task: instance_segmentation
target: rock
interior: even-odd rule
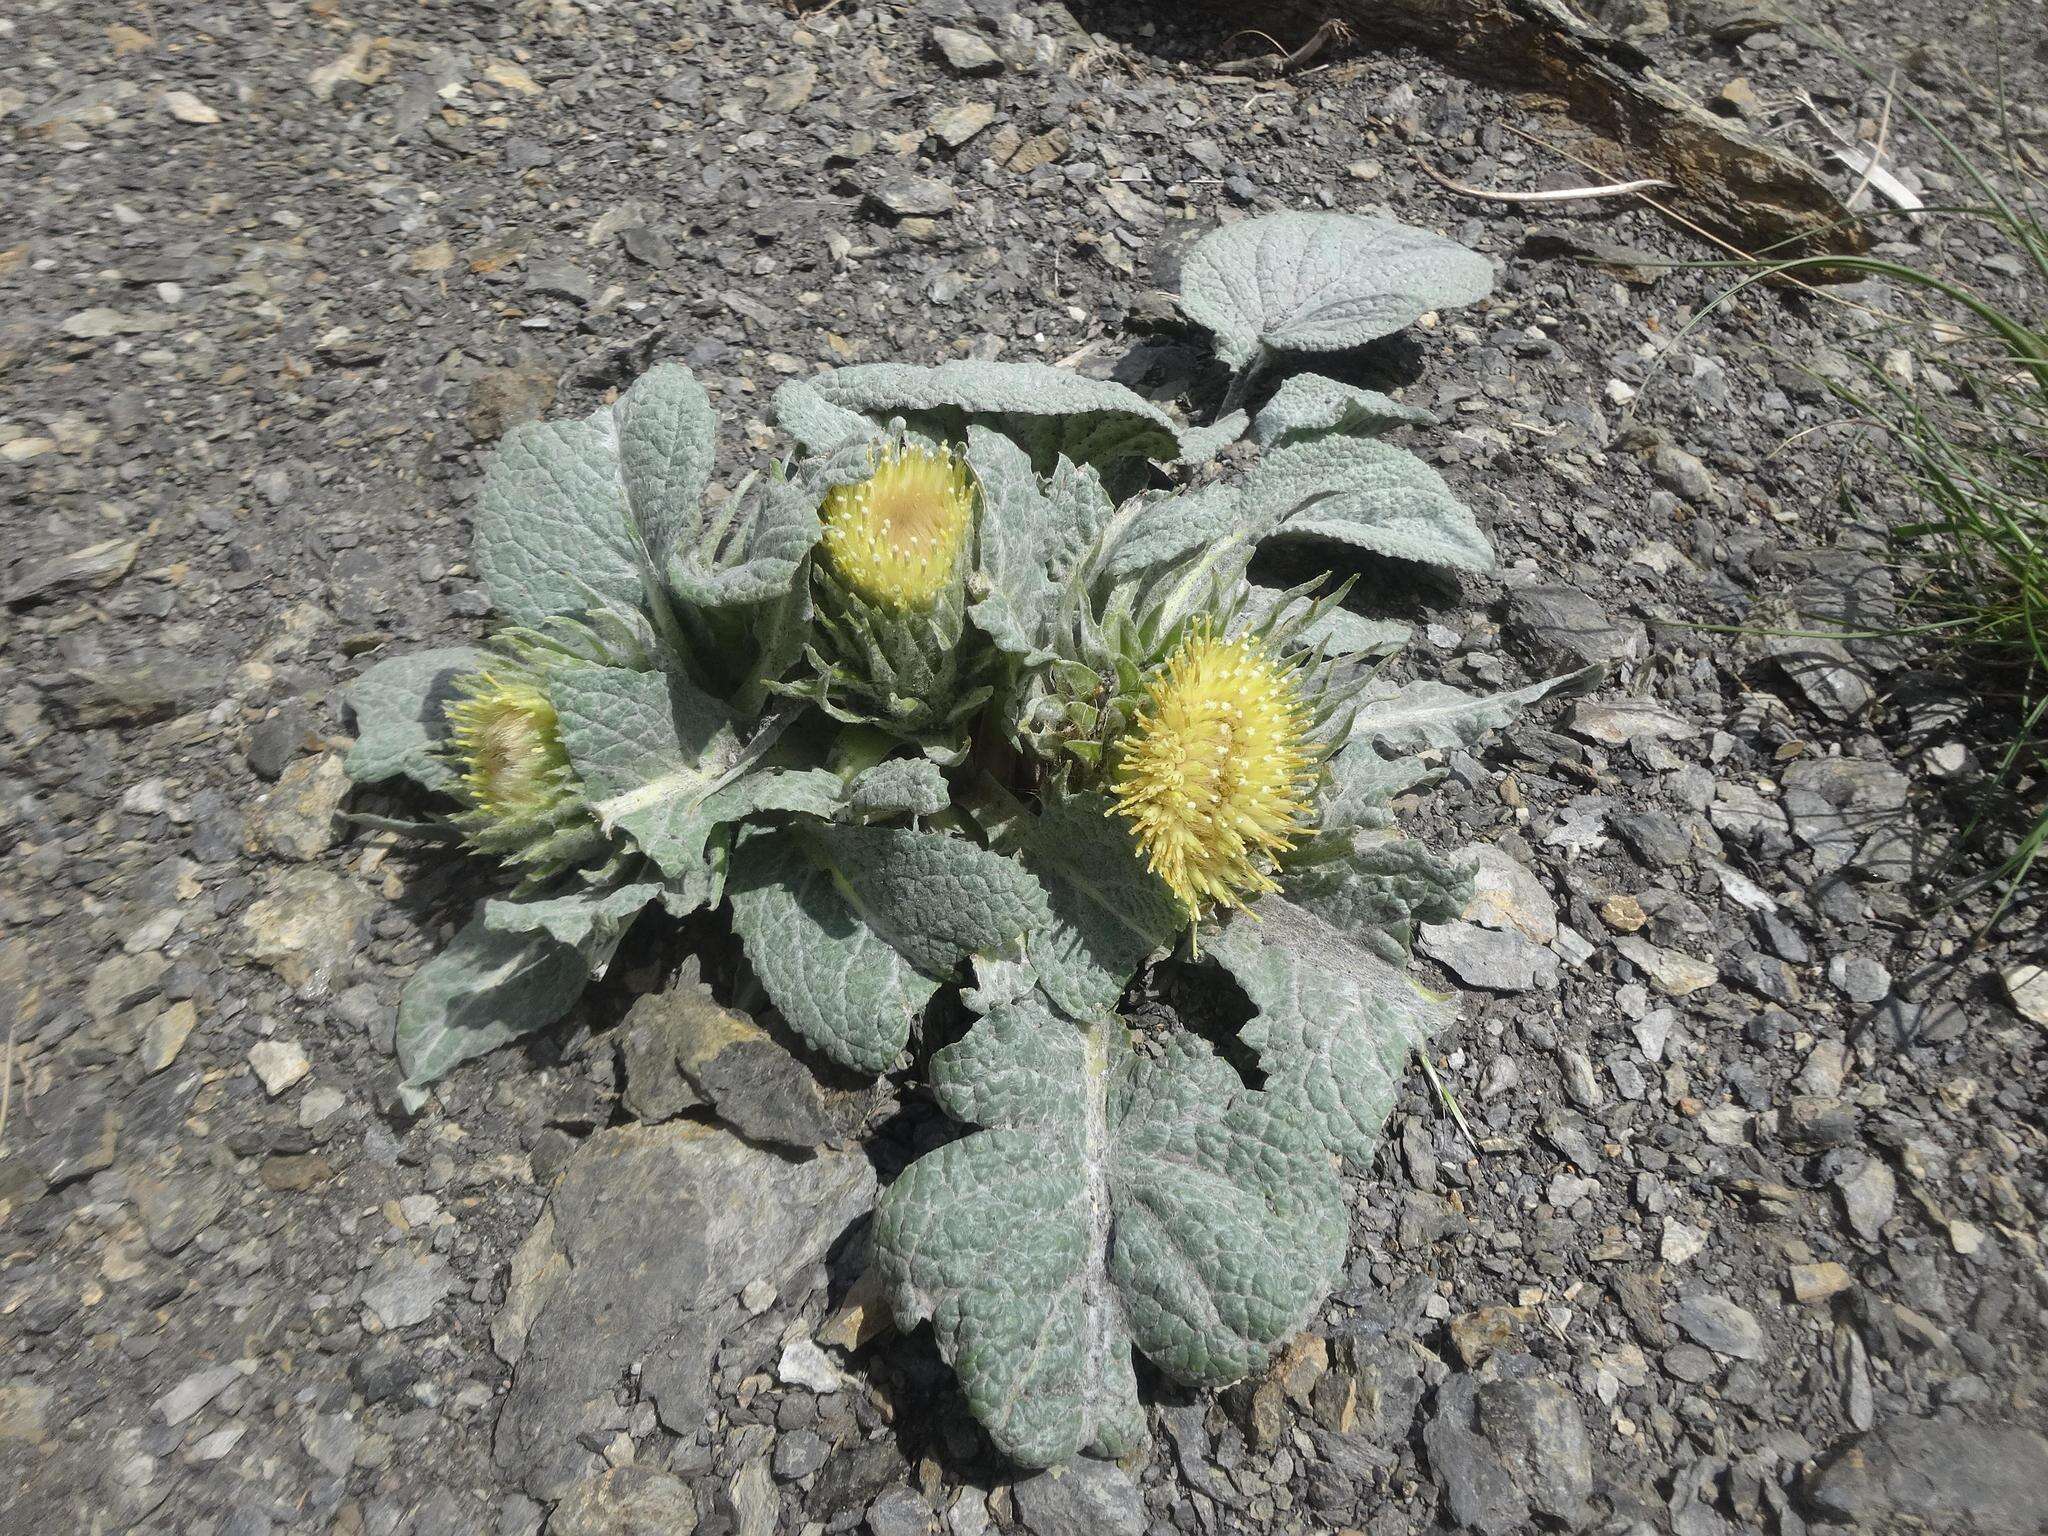
[[[275,788],[251,810],[250,843],[253,849],[298,862],[311,861],[335,846],[341,833],[337,817],[352,785],[339,753],[328,753],[298,760],[284,770]]]
[[[1034,1536],[1144,1536],[1148,1522],[1142,1495],[1128,1474],[1114,1463],[1085,1457],[1020,1481],[1011,1489],[1019,1522]]]
[[[14,1381],[0,1387],[0,1447],[11,1443],[41,1446],[46,1438],[50,1409],[56,1394],[52,1388],[26,1381]]]
[[[939,113],[930,123],[929,131],[949,148],[957,149],[986,129],[995,118],[995,108],[984,101],[953,106]]]
[[[234,1364],[221,1364],[196,1371],[186,1376],[154,1402],[155,1414],[167,1426],[174,1427],[185,1422],[214,1400],[244,1373]]]
[[[321,996],[355,963],[368,929],[374,899],[366,890],[322,867],[291,870],[276,882],[269,894],[250,904],[241,917],[245,952],[250,959],[273,970],[302,996]]]
[[[1560,965],[1555,955],[1518,932],[1483,928],[1469,921],[1420,925],[1418,947],[1421,952],[1442,964],[1467,985],[1510,993],[1557,987]]]
[[[1816,867],[1824,873],[1851,866],[1874,879],[1897,881],[1912,874],[1914,853],[1902,827],[1908,792],[1907,777],[1889,764],[1853,758],[1805,758],[1790,765],[1782,774],[1783,806],[1794,835],[1814,851]]]
[[[1688,1337],[1719,1354],[1746,1360],[1762,1359],[1767,1341],[1763,1328],[1754,1315],[1726,1297],[1709,1293],[1698,1293],[1679,1302],[1672,1319]]]
[[[529,263],[525,272],[525,285],[528,293],[565,298],[579,305],[588,305],[596,295],[595,280],[590,273],[567,261],[550,260]]]
[[[907,1487],[886,1490],[872,1502],[867,1511],[865,1524],[870,1536],[932,1536],[938,1527],[932,1507],[922,1495]]]
[[[171,1257],[186,1248],[200,1233],[213,1227],[227,1206],[228,1192],[222,1180],[180,1175],[162,1180],[139,1176],[131,1184],[130,1194],[152,1250]]]
[[[466,421],[471,434],[478,444],[493,442],[511,427],[542,418],[554,402],[557,388],[554,373],[535,364],[485,369],[470,382]]]
[[[166,1069],[174,1063],[196,1025],[198,1012],[193,1002],[188,999],[174,1004],[157,1014],[146,1029],[139,1053],[140,1063],[145,1073],[153,1075]]]
[[[133,567],[139,551],[138,540],[117,538],[90,545],[65,555],[37,562],[23,571],[6,592],[5,601],[8,606],[24,606],[75,589],[104,589],[123,579]]]
[[[1610,817],[1610,824],[1640,863],[1651,868],[1675,868],[1690,863],[1694,852],[1692,836],[1669,812],[1653,809],[1618,811]]]
[[[1876,1242],[1893,1211],[1896,1198],[1896,1178],[1887,1164],[1877,1158],[1868,1158],[1851,1172],[1838,1175],[1835,1182],[1842,1199],[1845,1214],[1853,1231],[1867,1240]]]
[[[1827,637],[1806,635],[1776,635],[1766,639],[1766,649],[1821,717],[1837,723],[1847,722],[1867,711],[1876,695],[1862,674],[1855,659],[1840,641]]]
[[[214,125],[221,122],[220,113],[187,90],[169,90],[161,98],[163,106],[178,122],[190,125]]]
[[[292,699],[251,728],[244,750],[244,759],[256,775],[268,782],[276,782],[294,759],[311,746],[315,739],[315,722],[311,711],[302,700]]]
[[[734,1536],[780,1536],[779,1495],[774,1485],[767,1456],[759,1456],[749,1461],[732,1478],[727,1486],[725,1515],[729,1515]]]
[[[308,1454],[331,1477],[344,1478],[353,1467],[356,1455],[364,1437],[363,1427],[353,1416],[344,1412],[316,1414],[301,1434],[301,1444]]]
[[[839,1370],[813,1340],[799,1337],[784,1346],[777,1366],[777,1378],[784,1384],[802,1387],[821,1397],[841,1391],[845,1381]]]
[[[548,1536],[691,1536],[697,1527],[699,1515],[696,1499],[690,1487],[672,1475],[637,1465],[613,1467],[570,1485],[548,1520]]]
[[[428,1320],[453,1286],[453,1277],[447,1260],[438,1253],[420,1254],[402,1245],[387,1251],[375,1266],[370,1283],[365,1286],[362,1299],[385,1329],[392,1330],[415,1326]]]
[[[959,204],[958,195],[950,185],[937,180],[908,173],[900,173],[889,176],[869,194],[869,203],[891,218],[934,217],[952,213]]]
[[[1423,1431],[1430,1464],[1443,1486],[1452,1520],[1486,1536],[1524,1530],[1535,1518],[1577,1529],[1591,1518],[1585,1502],[1592,1489],[1591,1449],[1575,1397],[1539,1374],[1528,1356],[1496,1357],[1485,1374],[1467,1372],[1452,1376],[1439,1388],[1437,1411]]]
[[[82,729],[153,723],[218,702],[226,674],[218,665],[165,650],[108,666],[79,669],[67,675],[54,691],[53,699]]]
[[[1827,979],[1839,991],[1853,1002],[1868,1004],[1880,1002],[1890,993],[1892,979],[1888,970],[1879,962],[1866,956],[1854,954],[1837,954],[1828,961]]]
[[[1571,671],[1588,665],[1641,657],[1647,650],[1646,632],[1640,623],[1615,624],[1596,600],[1573,588],[1558,585],[1521,588],[1508,595],[1503,625],[1504,638],[1544,673]]]
[[[786,1027],[769,1028],[741,1013],[722,1008],[692,981],[680,980],[664,992],[640,998],[627,1013],[621,1033],[626,1082],[623,1099],[630,1113],[650,1123],[673,1118],[687,1108],[709,1104],[719,1118],[750,1140],[805,1149],[849,1139],[859,1132],[878,1096],[875,1085],[821,1063],[817,1068],[805,1064],[810,1053]]]
[[[248,1054],[248,1060],[268,1095],[274,1098],[304,1078],[310,1070],[310,1063],[302,1048],[295,1042],[264,1040],[252,1047]]]
[[[2048,1488],[2048,1440],[2024,1426],[1974,1423],[1955,1415],[1940,1418],[1897,1420],[1840,1442],[1820,1456],[1799,1487],[1805,1503],[1824,1519],[1850,1522],[1858,1530],[1889,1529],[1895,1521],[2000,1536],[2034,1536],[2041,1530],[2043,1488]]]
[[[116,955],[100,962],[88,977],[82,999],[86,1012],[97,1023],[103,1023],[128,1009],[157,996],[170,962],[157,952],[132,955]]]
[[[1719,979],[1718,969],[1710,963],[1697,960],[1677,951],[1659,947],[1640,937],[1628,935],[1613,939],[1615,949],[1643,971],[1660,991],[1671,997],[1683,997],[1716,983]]]
[[[996,73],[1003,68],[1003,60],[992,44],[977,34],[953,27],[939,26],[932,29],[931,38],[933,46],[950,68],[960,73],[972,75]]]
[[[2048,966],[2038,962],[2028,962],[2007,967],[2001,974],[2001,981],[2014,1008],[2024,1017],[2037,1024],[2048,1025]]]
[[[1698,735],[1698,727],[1659,704],[1647,699],[1578,700],[1565,715],[1565,728],[1581,738],[1605,745],[1620,746],[1641,735],[1655,741],[1690,740]]]
[[[1852,1287],[1855,1281],[1845,1266],[1834,1262],[1821,1262],[1810,1264],[1794,1264],[1789,1267],[1789,1281],[1795,1299],[1805,1305],[1826,1300]]]
[[[1006,158],[998,156],[1011,172],[1020,176],[1028,175],[1042,167],[1064,158],[1071,146],[1071,136],[1065,128],[1055,128],[1024,141]]]
[[[1558,924],[1556,905],[1534,873],[1500,849],[1490,844],[1470,843],[1452,855],[1452,863],[1469,862],[1474,869],[1474,896],[1461,915],[1465,920],[1493,929],[1515,929],[1535,944],[1547,946],[1557,938]]]
[[[1650,465],[1653,476],[1675,494],[1690,502],[1703,503],[1714,497],[1714,479],[1702,461],[1694,455],[1667,442],[1659,444],[1653,452]]]
[[[1638,899],[1634,895],[1619,893],[1609,896],[1602,904],[1599,912],[1603,922],[1612,930],[1619,933],[1635,933],[1646,925],[1649,920]]]
[[[791,1162],[714,1126],[676,1122],[601,1130],[572,1156],[534,1229],[516,1253],[503,1307],[493,1327],[494,1346],[515,1372],[496,1428],[496,1460],[537,1498],[553,1498],[590,1470],[582,1436],[610,1433],[616,1422],[616,1383],[637,1364],[641,1393],[671,1430],[694,1434],[710,1398],[710,1366],[719,1344],[746,1315],[739,1293],[757,1279],[784,1295],[874,1201],[877,1179],[868,1159],[855,1152],[822,1152],[802,1163]]]

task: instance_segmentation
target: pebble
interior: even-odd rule
[[[1128,1474],[1115,1463],[1083,1457],[1057,1468],[1022,1479],[1011,1489],[1017,1514],[1023,1528],[1034,1536],[1145,1536],[1148,1522],[1143,1498]]]
[[[296,1042],[264,1040],[249,1049],[248,1061],[270,1097],[277,1097],[304,1078],[310,1072],[310,1063],[304,1051]]]
[[[1565,716],[1565,728],[1585,740],[1608,746],[1621,746],[1640,736],[1655,741],[1691,740],[1699,734],[1698,726],[1655,701],[1631,699],[1602,701],[1582,700],[1575,702]]]
[[[1839,1263],[1828,1261],[1808,1264],[1792,1264],[1789,1269],[1789,1281],[1795,1299],[1805,1305],[1826,1300],[1851,1288],[1855,1282],[1849,1271]]]
[[[188,1375],[155,1401],[155,1412],[165,1425],[174,1427],[183,1423],[208,1405],[244,1374],[236,1364],[223,1364],[201,1369]]]
[[[1828,960],[1827,979],[1839,991],[1853,1002],[1868,1004],[1880,1002],[1890,993],[1892,981],[1889,971],[1877,961],[1861,954],[1837,954]]]
[[[1754,1315],[1725,1296],[1702,1292],[1687,1298],[1678,1305],[1674,1319],[1681,1330],[1695,1342],[1720,1354],[1746,1360],[1762,1358],[1767,1342],[1763,1328]]]
[[[1614,947],[1645,973],[1662,993],[1675,998],[1682,998],[1715,984],[1719,979],[1718,967],[1674,950],[1662,948],[1636,936],[1623,936],[1613,940]]]
[[[1893,1212],[1896,1198],[1896,1179],[1889,1166],[1879,1159],[1867,1158],[1854,1171],[1837,1176],[1836,1182],[1851,1229],[1867,1240],[1876,1241]]]
[[[889,176],[870,192],[870,201],[892,218],[934,217],[952,213],[959,205],[958,193],[949,184],[932,178],[905,173]]]
[[[428,1320],[454,1285],[447,1260],[438,1254],[419,1254],[401,1246],[388,1251],[376,1265],[371,1282],[363,1290],[363,1301],[386,1330],[407,1328]]]
[[[839,1392],[844,1384],[844,1376],[815,1342],[807,1338],[799,1338],[791,1341],[783,1347],[777,1370],[778,1379],[786,1385],[803,1387],[820,1396]]]
[[[972,75],[999,72],[1003,67],[1003,60],[992,44],[977,34],[953,27],[939,26],[932,30],[931,39],[935,48],[951,68],[960,73]]]
[[[2008,967],[2001,972],[2001,980],[2011,1003],[2022,1016],[2037,1024],[2048,1025],[2048,966],[2035,961]]]

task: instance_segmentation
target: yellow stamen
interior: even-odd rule
[[[1301,695],[1295,675],[1249,636],[1224,641],[1198,628],[1152,678],[1133,726],[1121,741],[1112,789],[1119,797],[1113,809],[1129,824],[1144,857],[1193,920],[1215,907],[1244,907],[1247,897],[1278,889],[1269,869],[1311,824],[1318,758],[1310,738],[1313,711]]]
[[[825,551],[834,571],[849,588],[868,602],[898,610],[929,607],[952,576],[972,523],[975,491],[970,473],[948,447],[933,451],[913,445],[878,451],[868,480],[830,489],[822,505]]]
[[[464,796],[474,810],[493,821],[545,812],[559,796],[572,769],[560,739],[557,715],[544,690],[529,681],[504,680],[485,672],[470,682],[463,696],[447,705],[453,746],[461,767]]]

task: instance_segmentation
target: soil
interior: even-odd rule
[[[1890,623],[1912,579],[1884,535],[1912,512],[1895,474],[1822,384],[1894,349],[1895,288],[1728,289],[1708,247],[1631,199],[1519,207],[1451,194],[1418,161],[1468,186],[1525,190],[1598,180],[1550,153],[1548,104],[1350,43],[1283,79],[1213,73],[1265,44],[1184,8],[933,0],[895,7],[344,0],[244,5],[23,0],[0,26],[0,833],[0,995],[10,1016],[0,1146],[0,1451],[8,1531],[635,1531],[772,1532],[1601,1530],[2044,1529],[2043,1004],[2018,967],[2048,960],[2037,897],[1956,896],[1997,700],[1899,643],[1762,634]],[[828,1392],[785,1349],[820,1334],[859,1271],[859,1222],[717,1349],[702,1422],[666,1423],[621,1380],[617,1422],[579,1449],[593,1477],[559,1502],[493,1441],[516,1372],[501,1337],[521,1251],[565,1162],[627,1119],[618,1019],[696,965],[734,997],[716,923],[647,931],[564,1026],[459,1070],[416,1118],[396,1105],[389,1051],[399,989],[476,897],[475,873],[339,819],[346,684],[381,655],[487,632],[466,538],[482,455],[516,421],[591,410],[660,357],[688,362],[721,410],[724,479],[769,462],[777,383],[848,361],[1031,358],[1207,396],[1155,290],[1190,237],[1217,220],[1295,206],[1379,212],[1453,236],[1496,261],[1497,293],[1346,364],[1443,420],[1406,437],[1466,496],[1502,554],[1498,575],[1449,587],[1378,569],[1362,588],[1418,628],[1401,672],[1492,690],[1600,659],[1610,679],[1592,698],[1536,711],[1402,809],[1441,848],[1485,847],[1491,897],[1423,942],[1431,979],[1465,986],[1463,1019],[1405,1091],[1378,1163],[1354,1183],[1354,1255],[1333,1299],[1272,1376],[1209,1399],[1154,1380],[1150,1451],[1048,1481],[1006,1466],[978,1432],[924,1333],[831,1352],[845,1383]],[[1729,0],[1624,0],[1603,10],[1675,80],[1819,164],[1831,143],[1799,98],[1852,138],[1877,135],[1885,87]],[[2001,125],[2044,163],[2043,57],[2006,15],[1860,3],[1819,8],[1865,63],[1894,60],[1938,127],[1994,156]],[[2020,276],[1981,229],[1888,216],[1879,249],[2006,289]],[[945,1129],[905,1080],[869,1106],[869,1156],[885,1180]],[[1889,162],[1938,204],[1967,193],[1921,124],[1889,116]],[[984,39],[995,64],[950,64],[935,27]],[[892,215],[905,175],[943,212]],[[1932,390],[1962,371],[1891,356]]]

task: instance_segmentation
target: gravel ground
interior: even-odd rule
[[[1903,512],[1812,375],[1846,371],[1884,290],[1840,304],[1759,289],[1690,324],[1724,278],[1651,265],[1702,250],[1633,204],[1533,210],[1454,198],[1419,172],[1415,152],[1478,186],[1561,186],[1584,175],[1511,130],[1549,133],[1541,103],[1464,82],[1414,54],[1339,53],[1292,81],[1205,73],[1257,42],[1148,22],[1143,8],[952,0],[894,8],[357,0],[231,5],[25,0],[0,21],[0,786],[0,1004],[12,1018],[0,1167],[0,1526],[9,1531],[560,1533],[1396,1532],[2046,1530],[2043,1028],[2039,908],[2022,905],[1978,945],[1985,906],[1942,904],[1982,734],[1968,680],[1924,673],[1897,646],[1739,637],[1688,626],[1882,622],[1896,596],[1881,529]],[[773,450],[766,400],[778,381],[849,360],[1031,357],[1160,381],[1176,371],[1149,288],[1188,233],[1239,213],[1302,205],[1387,212],[1465,240],[1499,265],[1496,297],[1372,352],[1359,366],[1447,423],[1413,440],[1469,498],[1504,556],[1498,579],[1391,591],[1420,634],[1404,666],[1479,688],[1605,660],[1609,686],[1462,756],[1409,819],[1441,845],[1479,850],[1482,898],[1423,947],[1468,1003],[1436,1059],[1469,1136],[1417,1075],[1355,1200],[1353,1263],[1323,1315],[1268,1376],[1211,1401],[1153,1381],[1155,1439],[1135,1461],[1028,1478],[992,1455],[924,1337],[879,1336],[856,1280],[872,1191],[944,1130],[908,1087],[817,1080],[731,1002],[731,954],[709,928],[643,934],[568,1025],[460,1071],[419,1118],[397,1111],[388,1054],[398,989],[478,892],[470,876],[340,820],[347,680],[391,649],[480,635],[486,608],[464,554],[480,454],[517,420],[587,410],[660,356],[695,367],[723,412],[729,476]],[[1792,96],[1873,133],[1883,93],[1724,1],[1607,7],[1675,78],[1807,154],[1825,145]],[[1992,28],[1915,5],[1832,10],[1871,58],[1902,57],[1947,129],[1981,143],[1995,118]],[[1901,249],[1996,283],[2011,275],[1992,245],[1932,221],[1896,227]],[[2042,162],[2040,52],[2012,61],[2013,128]],[[1891,146],[1933,202],[1952,192],[1918,128],[1894,121]]]

